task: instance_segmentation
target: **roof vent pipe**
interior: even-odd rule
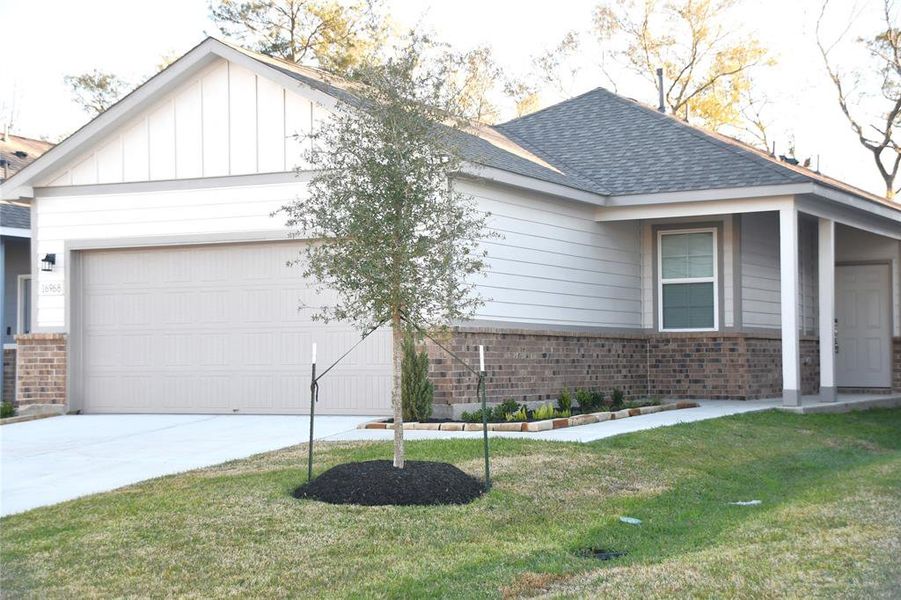
[[[658,97],[659,95],[658,111],[665,114],[666,110],[664,101],[663,78],[663,69],[658,67],[656,71],[658,82]]]

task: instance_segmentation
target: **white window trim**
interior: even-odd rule
[[[16,334],[23,334],[24,319],[25,315],[24,296],[26,286],[31,286],[32,274],[22,274],[17,277],[17,303],[16,308],[17,312],[16,321]],[[32,303],[34,300],[32,297]]]
[[[703,228],[657,230],[657,285],[658,307],[658,332],[696,332],[719,331],[719,292],[718,251],[718,233],[716,227],[707,227]],[[712,328],[664,328],[663,311],[663,285],[672,283],[712,283],[714,292],[714,323]],[[664,279],[662,273],[662,238],[667,235],[689,234],[692,233],[711,233],[713,246],[713,277],[701,277],[670,279]]]

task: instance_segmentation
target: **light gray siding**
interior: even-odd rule
[[[779,240],[779,214],[774,212],[743,214],[741,227],[742,311],[743,326],[753,328],[780,328],[780,263]],[[799,276],[800,280],[799,315],[803,333],[815,334],[817,330],[817,226],[815,221],[802,219],[799,224]]]
[[[640,237],[638,223],[596,223],[593,207],[555,200],[537,195],[509,191],[499,187],[466,182],[459,185],[457,189],[474,197],[480,208],[490,213],[489,224],[502,238],[485,241],[484,246],[488,254],[489,271],[485,278],[477,280],[478,290],[486,301],[476,318],[499,321],[601,327],[636,328],[641,327],[641,296]]]
[[[21,238],[4,238],[4,274],[5,278],[4,285],[3,319],[2,326],[2,343],[13,343],[17,332],[18,302],[18,275],[29,274],[31,269],[30,260],[30,240]]]

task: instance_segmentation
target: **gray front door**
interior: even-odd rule
[[[888,265],[887,264],[836,266],[836,308],[838,352],[836,358],[836,380],[839,387],[883,388],[891,386],[891,306],[890,269]]]
[[[310,360],[312,342],[317,342],[320,371],[357,342],[361,334],[343,322],[326,324],[311,319],[316,309],[297,310],[300,303],[314,308],[334,300],[328,294],[320,295],[286,262],[297,257],[300,243],[280,242],[85,251],[78,254],[78,298],[73,308],[75,324],[73,355],[75,406],[89,412],[226,413],[304,413],[309,411]],[[321,381],[319,414],[386,414],[390,413],[391,335],[385,330],[372,335]]]

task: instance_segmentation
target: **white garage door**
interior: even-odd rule
[[[86,251],[76,254],[77,288],[73,311],[74,326],[71,354],[73,365],[75,405],[88,412],[229,413],[309,413],[310,356],[312,342],[317,342],[320,371],[360,339],[360,332],[344,324],[324,324],[312,320],[315,308],[297,310],[300,305],[316,307],[330,299],[315,295],[313,288],[299,277],[299,269],[285,264],[299,255],[297,242],[281,242]],[[388,414],[390,410],[390,332],[380,331],[372,335],[321,381],[317,414]]]

